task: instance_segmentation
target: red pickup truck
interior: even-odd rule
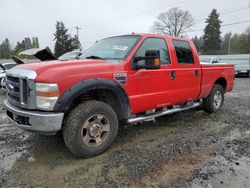
[[[204,110],[211,113],[218,111],[222,108],[225,92],[232,90],[234,82],[234,67],[230,65],[200,65],[198,54],[192,41],[186,39],[154,34],[133,34],[107,38],[98,42],[81,55],[80,59],[65,61],[52,61],[39,63],[19,65],[7,72],[6,82],[7,90],[7,98],[4,103],[8,118],[16,125],[22,129],[42,134],[55,134],[59,131],[63,131],[63,138],[68,149],[78,157],[88,157],[100,154],[110,147],[117,135],[119,122],[133,123],[152,120],[156,117],[202,106]]]

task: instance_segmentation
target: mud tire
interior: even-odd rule
[[[108,149],[113,143],[117,135],[118,129],[118,120],[117,116],[115,112],[110,105],[99,101],[90,100],[92,101],[86,101],[76,106],[68,115],[65,122],[63,129],[63,138],[66,145],[69,150],[78,157],[83,158],[88,158],[102,153]],[[94,147],[90,147],[83,142],[82,136],[82,132],[84,124],[89,118],[96,114],[103,114],[108,120],[110,125],[110,129],[106,138],[99,146]]]

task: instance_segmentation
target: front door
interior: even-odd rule
[[[149,70],[143,69],[135,70],[131,70],[128,74],[128,81],[127,92],[129,93],[132,112],[133,114],[156,108],[159,108],[168,105],[170,101],[169,92],[171,88],[168,82],[171,81],[171,77],[167,73],[171,66],[170,62],[168,49],[164,38],[147,38],[138,49],[134,56],[135,57],[139,56],[144,57],[147,50],[160,50],[160,59],[161,65],[160,69]],[[145,64],[145,60],[142,60],[137,63],[141,64]]]

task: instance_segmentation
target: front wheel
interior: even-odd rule
[[[85,158],[97,155],[103,152],[109,148],[112,144],[117,134],[118,130],[118,119],[116,114],[112,108],[108,104],[98,101],[87,101],[82,103],[77,106],[71,111],[66,119],[65,124],[63,128],[63,135],[64,141],[69,150],[77,156],[80,157]]]
[[[209,96],[203,100],[203,107],[204,111],[211,113],[216,112],[221,110],[224,100],[224,93],[225,93],[224,89],[221,85],[215,84]]]

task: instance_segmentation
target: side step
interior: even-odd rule
[[[201,103],[199,102],[196,102],[192,103],[192,104],[179,107],[174,108],[172,109],[168,109],[161,111],[159,111],[153,114],[138,116],[139,117],[130,118],[128,121],[128,123],[135,123],[145,121],[149,121],[157,117],[165,115],[172,114],[178,112],[179,112],[190,109],[195,108],[199,106],[200,106]]]

